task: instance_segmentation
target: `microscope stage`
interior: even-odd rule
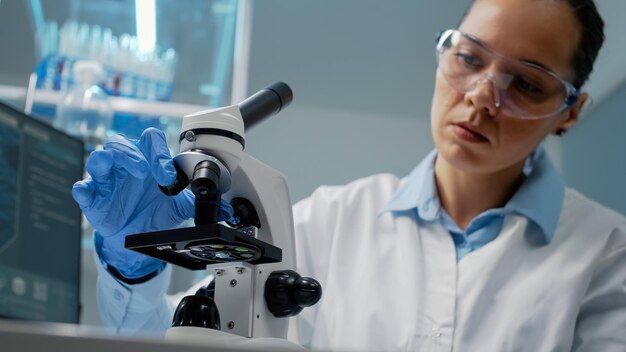
[[[161,231],[128,235],[125,241],[125,247],[158,259],[193,270],[203,270],[210,264],[225,263],[239,261],[244,261],[254,265],[278,262],[282,261],[282,253],[281,249],[251,236],[249,228],[235,229],[219,224],[208,224],[205,225]]]

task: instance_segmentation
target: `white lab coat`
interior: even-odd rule
[[[403,182],[393,175],[377,175],[340,187],[323,187],[294,207],[298,273],[318,279],[323,287],[323,297],[317,305],[301,312],[299,333],[302,342],[317,350],[391,351],[607,351],[626,352],[626,218],[588,199],[571,189],[567,189],[558,225],[552,241],[548,244],[533,223],[518,215],[506,215],[500,236],[482,248],[467,255],[457,264],[453,239],[439,222],[418,222],[415,211],[395,215],[390,212],[379,213]]]

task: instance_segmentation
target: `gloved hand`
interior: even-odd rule
[[[164,262],[124,248],[125,235],[130,234],[163,230],[175,228],[184,221],[194,216],[194,195],[187,189],[176,196],[171,197],[162,193],[156,184],[169,185],[173,183],[176,177],[176,171],[163,132],[154,128],[149,128],[143,132],[139,140],[130,140],[120,135],[115,135],[107,140],[103,149],[92,152],[86,163],[86,169],[91,177],[74,184],[72,192],[74,198],[96,231],[95,236],[96,249],[103,260],[109,265],[114,266],[126,279],[140,278],[163,267]],[[232,206],[223,200],[220,212],[220,221],[232,217]]]

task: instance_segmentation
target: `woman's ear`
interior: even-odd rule
[[[577,101],[574,106],[567,111],[567,116],[556,128],[553,132],[553,134],[560,136],[564,134],[570,129],[578,122],[581,111],[587,101],[589,97],[588,93],[582,93]]]

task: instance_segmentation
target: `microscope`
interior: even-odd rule
[[[293,95],[289,86],[282,82],[277,82],[256,93],[239,104],[200,112],[185,116],[182,122],[182,131],[179,138],[180,152],[173,160],[178,175],[173,185],[158,186],[164,193],[172,196],[189,187],[195,196],[195,226],[126,236],[125,247],[170,263],[194,270],[209,270],[214,278],[210,285],[183,299],[176,310],[171,328],[166,332],[166,339],[195,340],[208,346],[221,347],[244,346],[253,350],[301,350],[300,346],[286,340],[290,317],[298,314],[303,308],[315,304],[321,297],[321,286],[315,279],[301,276],[293,270],[295,266],[294,232],[291,205],[286,179],[282,174],[243,152],[245,143],[244,132],[269,116],[278,113],[292,101]],[[221,199],[228,201],[233,206],[234,216],[225,222],[218,222]]]

